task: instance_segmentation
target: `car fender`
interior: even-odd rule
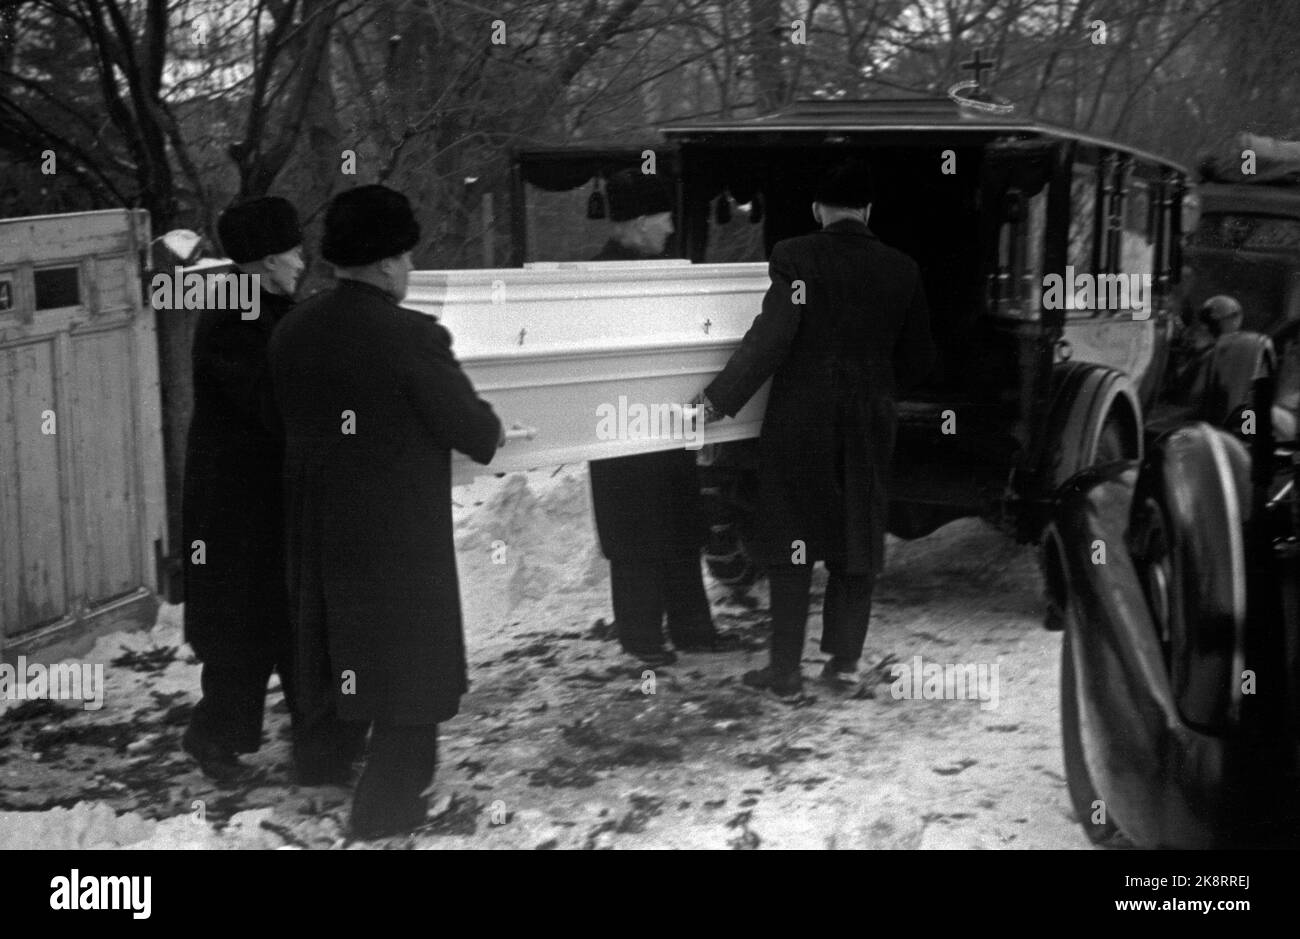
[[[1070,643],[1077,711],[1088,775],[1107,812],[1135,844],[1147,847],[1211,847],[1214,842],[1218,795],[1224,775],[1224,751],[1221,740],[1196,733],[1182,722],[1172,691],[1156,629],[1135,566],[1124,545],[1137,467],[1130,462],[1087,470],[1065,486],[1047,536],[1060,549],[1060,583],[1065,593],[1065,642]],[[1096,563],[1098,543],[1104,547],[1104,563]]]
[[[1041,473],[1047,492],[1055,492],[1069,479],[1097,462],[1097,452],[1103,429],[1109,419],[1118,420],[1123,428],[1124,457],[1141,461],[1143,454],[1141,408],[1135,391],[1125,373],[1103,365],[1081,362],[1058,363],[1053,372],[1053,387]]]
[[[1063,610],[1084,759],[1092,787],[1126,835],[1140,846],[1201,848],[1229,845],[1260,836],[1268,804],[1256,794],[1265,783],[1249,767],[1251,756],[1234,721],[1240,707],[1240,686],[1232,679],[1241,665],[1246,623],[1244,542],[1225,531],[1225,525],[1240,527],[1249,471],[1244,448],[1226,434],[1201,423],[1186,426],[1157,441],[1146,464],[1115,463],[1085,471],[1062,488],[1047,534],[1050,591]],[[1128,547],[1136,510],[1144,493],[1158,490],[1168,493],[1170,525],[1178,532],[1174,549],[1188,557],[1196,630],[1184,648],[1185,663],[1168,665],[1140,569]]]

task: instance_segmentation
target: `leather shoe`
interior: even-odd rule
[[[862,686],[863,676],[856,662],[843,662],[833,658],[826,662],[821,673],[821,678],[823,682],[835,690],[847,692],[855,692]]]
[[[771,692],[779,698],[786,699],[797,697],[803,692],[802,673],[798,670],[788,671],[777,671],[771,665],[761,669],[747,672],[742,676],[742,681],[746,686]]]
[[[256,770],[241,762],[234,752],[203,737],[190,728],[186,732],[182,739],[182,749],[195,759],[204,775],[213,780],[225,784],[236,784],[251,780],[256,774]]]

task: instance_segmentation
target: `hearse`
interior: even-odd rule
[[[1225,425],[1244,410],[1254,376],[1272,367],[1268,339],[1252,332],[1218,336],[1212,356],[1179,342],[1187,170],[1176,162],[1118,143],[950,98],[864,101],[810,100],[779,114],[748,119],[680,121],[661,128],[667,145],[532,149],[515,154],[514,262],[523,265],[562,265],[593,256],[605,236],[600,204],[603,179],[620,168],[652,162],[677,193],[676,238],[668,253],[711,268],[761,266],[776,241],[812,230],[811,190],[821,171],[849,155],[865,157],[873,169],[877,194],[869,224],[878,236],[917,259],[922,272],[941,360],[935,371],[901,401],[889,530],[901,537],[919,537],[958,517],[981,516],[1024,542],[1038,541],[1060,487],[1083,468],[1117,459],[1140,460],[1153,431],[1193,417]],[[716,517],[707,557],[715,577],[744,584],[756,574],[744,552],[754,448],[741,442],[706,447],[702,458]],[[751,297],[739,333],[759,307]],[[1048,625],[1059,626],[1059,611],[1049,607]],[[730,327],[724,340],[733,348],[737,332]],[[1060,567],[1059,553],[1049,553],[1045,562]],[[1115,288],[1134,285],[1126,301]],[[748,415],[750,433],[762,422]]]

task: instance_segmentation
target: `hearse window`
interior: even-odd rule
[[[1124,207],[1124,218],[1121,231],[1120,272],[1153,275],[1155,240],[1151,210],[1151,188],[1145,180],[1130,179]]]
[[[526,183],[527,239],[526,261],[567,261],[586,260],[598,253],[610,235],[608,219],[588,219],[587,214],[588,201],[594,186],[589,183],[570,190],[552,192]]]
[[[1041,296],[1044,271],[1044,251],[1047,223],[1047,205],[1050,186],[1045,186],[1040,192],[1030,199],[1028,205],[1025,282],[1026,286],[1026,296],[1038,300]],[[1038,311],[1036,302],[1032,314],[1037,315]]]
[[[73,266],[39,269],[34,272],[35,310],[44,310],[75,306],[80,305],[80,287],[79,266]]]
[[[766,260],[764,237],[764,224],[752,221],[756,202],[738,203],[726,192],[713,198],[708,207],[708,230],[704,262],[712,263],[762,262]],[[754,196],[755,201],[762,196]]]
[[[1096,232],[1096,203],[1098,186],[1097,169],[1093,164],[1075,164],[1071,186],[1071,210],[1067,256],[1067,264],[1073,267],[1075,273],[1092,273]]]
[[[994,303],[993,309],[1000,315],[1027,319],[1037,317],[1041,309],[1048,187],[1044,187],[1034,196],[1023,199],[1021,213],[1018,219],[1004,221],[999,230],[997,269],[990,285],[990,298]]]

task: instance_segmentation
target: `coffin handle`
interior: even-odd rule
[[[506,440],[521,439],[534,439],[538,432],[536,427],[526,426],[516,424],[504,431]]]

